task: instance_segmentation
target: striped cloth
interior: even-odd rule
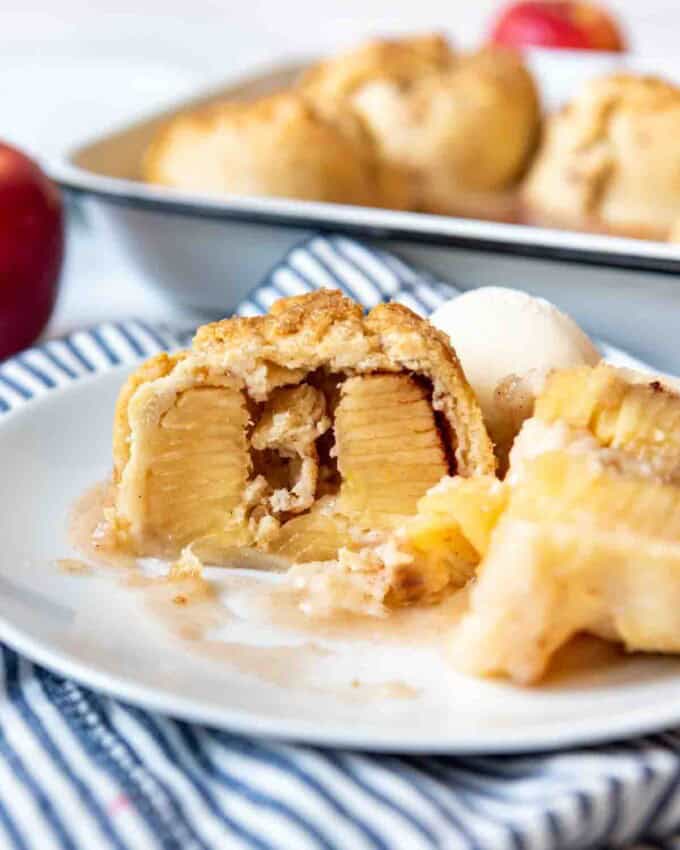
[[[109,699],[29,663],[6,647],[0,647],[0,850],[147,850],[230,850],[236,848],[263,850],[477,850],[630,847],[680,848],[680,733],[665,733],[615,745],[539,755],[483,758],[378,756],[254,740],[161,717]],[[237,311],[245,316],[264,311],[278,296],[337,285],[367,305],[393,298],[425,314],[457,290],[410,268],[396,258],[345,239],[317,237],[294,249]],[[7,411],[68,382],[185,342],[188,334],[138,321],[108,324],[33,348],[0,365],[0,411]]]

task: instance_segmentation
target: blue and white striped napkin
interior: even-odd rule
[[[614,745],[529,756],[467,758],[373,755],[289,745],[250,739],[161,717],[111,700],[33,665],[6,647],[0,647],[0,850],[148,850],[435,850],[536,850],[620,847],[680,848],[680,732],[660,734]],[[237,311],[245,316],[264,311],[276,298],[322,286],[340,287],[367,306],[393,298],[425,314],[456,292],[455,288],[412,269],[396,258],[346,239],[317,237],[294,249]],[[187,333],[133,321],[107,324],[32,349],[0,365],[0,414],[72,380],[187,342]]]

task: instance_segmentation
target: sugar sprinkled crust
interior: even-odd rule
[[[434,33],[398,39],[374,39],[348,52],[319,63],[304,73],[300,81],[301,89],[316,100],[332,101],[338,98],[351,96],[362,86],[377,79],[394,79],[403,84],[407,84],[420,77],[450,68],[455,62],[456,55],[444,35]]]

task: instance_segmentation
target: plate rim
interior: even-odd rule
[[[98,671],[90,665],[61,653],[56,653],[8,622],[0,614],[0,640],[33,663],[111,698],[170,717],[248,736],[323,748],[338,748],[363,752],[447,755],[506,755],[548,752],[615,742],[664,731],[680,723],[680,701],[669,700],[665,711],[644,706],[613,720],[603,717],[595,728],[581,729],[587,721],[578,721],[576,725],[559,733],[552,731],[536,733],[526,732],[516,736],[507,730],[497,730],[480,738],[473,735],[438,737],[416,741],[396,739],[377,730],[369,734],[358,734],[333,726],[322,731],[319,725],[290,718],[282,720],[250,712],[214,706],[200,706],[189,698],[164,694],[151,687]],[[671,691],[680,693],[680,676]]]

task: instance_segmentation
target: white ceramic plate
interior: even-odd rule
[[[268,626],[266,620],[250,618],[246,595],[231,591],[224,605],[233,609],[229,623],[209,628],[212,653],[199,652],[206,642],[180,637],[150,610],[147,591],[126,586],[120,570],[73,575],[57,568],[55,560],[75,555],[68,542],[66,519],[73,501],[91,484],[107,476],[110,464],[110,426],[115,398],[128,367],[121,367],[59,387],[0,418],[0,463],[3,484],[0,501],[0,639],[44,666],[122,699],[169,714],[231,730],[319,744],[390,751],[477,753],[544,749],[642,733],[680,722],[680,661],[638,657],[571,675],[536,690],[526,690],[501,682],[480,681],[457,675],[435,649],[406,640],[387,641],[319,635]],[[222,585],[235,582],[233,571],[214,571]],[[447,637],[442,623],[441,644]]]

